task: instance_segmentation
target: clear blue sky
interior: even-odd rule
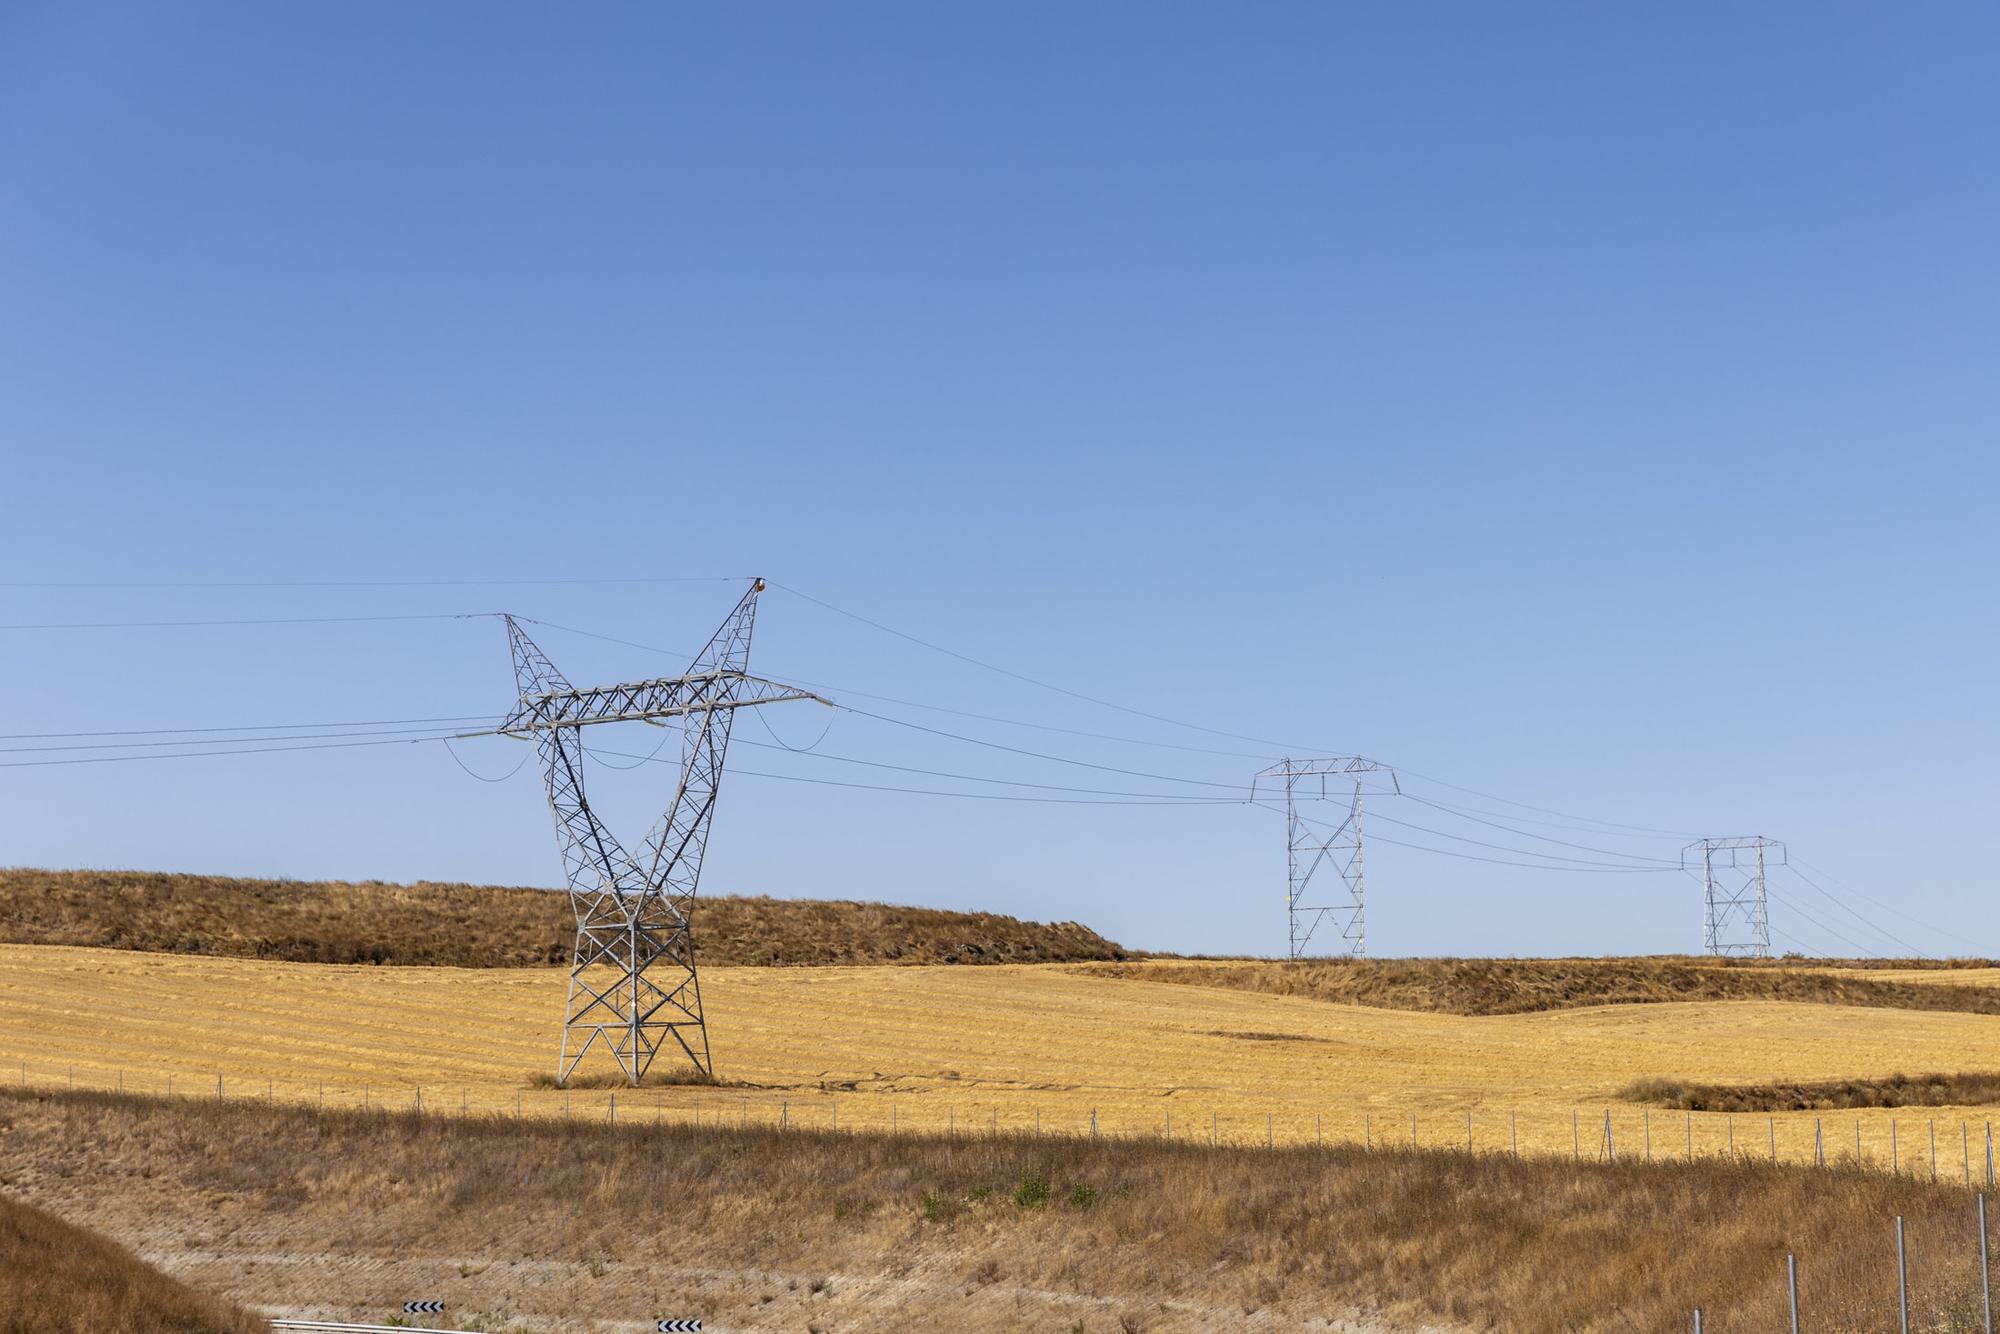
[[[0,623],[315,617],[509,610],[670,649],[696,645],[735,597],[735,585],[227,589],[29,588],[32,583],[506,579],[761,574],[970,655],[1139,709],[1308,750],[1366,753],[1478,791],[1635,826],[1786,838],[1804,861],[1954,937],[1855,900],[1867,917],[1926,951],[1995,951],[1995,423],[2000,417],[1997,11],[1986,5],[761,6],[756,8],[14,4],[0,11],[0,458],[5,458]],[[744,775],[726,785],[705,888],[953,905],[1084,920],[1135,946],[1281,951],[1281,821],[1259,808],[1018,804],[821,787]],[[557,854],[532,773],[479,785],[432,745],[0,770],[0,863],[556,884]],[[499,715],[513,690],[494,621],[0,632],[6,733]],[[1564,873],[1452,859],[1383,843],[1369,852],[1374,953],[1644,951],[1698,946],[1698,890],[1680,875]],[[765,599],[753,667],[858,690],[1066,727],[1247,752],[1237,757],[1141,747],[863,703],[984,739],[1155,774],[1234,784],[1274,751],[1086,705],[915,647],[775,589]],[[1160,792],[1162,783],[1012,755],[838,714],[826,752],[1015,781]],[[543,645],[579,680],[673,670],[673,660],[551,630]],[[739,747],[743,769],[973,791],[978,785]],[[643,829],[668,773],[594,775],[611,814]],[[1383,814],[1496,844],[1595,859],[1410,804]],[[1679,843],[1521,825],[1595,848],[1673,857]],[[1874,950],[1893,947],[1789,880],[1786,897]],[[1781,902],[1773,924],[1815,950],[1854,951]],[[826,720],[802,705],[769,718],[788,743],[809,744]],[[1506,820],[1547,817],[1431,786],[1426,795]],[[463,759],[497,775],[521,752],[482,740]],[[1514,855],[1381,824],[1378,832],[1503,860]]]

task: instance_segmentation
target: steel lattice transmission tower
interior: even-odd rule
[[[1766,887],[1766,865],[1786,865],[1787,851],[1785,843],[1760,836],[1706,838],[1686,845],[1682,854],[1682,868],[1693,872],[1697,859],[1704,888],[1703,948],[1709,955],[1741,955],[1761,958],[1770,956],[1770,933]]]
[[[577,925],[558,1072],[565,1083],[583,1057],[600,1044],[636,1085],[662,1046],[672,1040],[705,1076],[713,1073],[702,1009],[690,916],[736,709],[791,700],[823,700],[810,692],[745,674],[757,599],[765,584],[757,579],[684,675],[585,689],[573,688],[511,616],[505,620],[519,692],[518,704],[498,729],[502,734],[536,740]],[[648,834],[636,858],[623,848],[594,814],[585,796],[583,726],[636,721],[658,724],[679,718],[682,734],[679,784],[673,803]]]
[[[1329,915],[1338,927],[1347,955],[1365,954],[1365,867],[1363,843],[1363,800],[1365,784],[1370,775],[1386,775],[1390,793],[1401,794],[1393,768],[1362,757],[1346,756],[1320,759],[1285,760],[1258,773],[1257,782],[1270,778],[1282,782],[1285,798],[1290,958],[1304,958],[1306,947]],[[1301,801],[1337,801],[1343,813],[1336,824],[1310,820],[1298,813]],[[1313,826],[1332,831],[1322,834]]]

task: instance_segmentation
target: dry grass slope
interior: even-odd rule
[[[1731,1085],[1706,1084],[1657,1078],[1638,1081],[1621,1091],[1620,1098],[1690,1111],[1729,1112],[1820,1111],[1866,1108],[1973,1106],[2000,1104],[2000,1073],[1953,1073],[1912,1076],[1897,1074],[1884,1078]]]
[[[270,1325],[222,1300],[198,1293],[148,1265],[108,1238],[72,1225],[42,1209],[0,1195],[0,1334],[98,1334],[102,1331],[144,1331],[148,1334],[268,1334]]]
[[[567,963],[575,924],[565,895],[542,890],[432,883],[409,885],[245,879],[124,871],[57,871],[0,868],[0,941],[322,963],[513,967]],[[704,964],[793,965],[1043,962],[1124,959],[1127,951],[1077,923],[1040,924],[1002,916],[845,901],[778,900],[759,896],[700,898],[694,921]]]
[[[1715,1334],[1783,1328],[1783,1256],[1801,1256],[1802,1297],[1815,1329],[1894,1329],[1895,1276],[1887,1241],[1893,1216],[1907,1218],[1918,1331],[1976,1330],[1977,1252],[1968,1242],[1972,1193],[1873,1173],[1724,1162],[1595,1165],[1381,1149],[1212,1149],[1150,1141],[887,1137],[680,1126],[618,1128],[261,1108],[253,1104],[168,1102],[91,1094],[27,1096],[0,1094],[6,1186],[132,1237],[198,1223],[214,1247],[259,1254],[300,1248],[371,1257],[483,1257],[435,1292],[457,1311],[529,1319],[533,1294],[506,1288],[512,1257],[642,1266],[661,1258],[740,1274],[900,1275],[901,1310],[879,1294],[866,1314],[883,1327],[1021,1327],[1009,1297],[1003,1320],[967,1319],[975,1293],[989,1286],[1095,1297],[1110,1316],[1085,1328],[1202,1329],[1265,1311],[1282,1328],[1344,1308],[1521,1334],[1683,1329],[1692,1306],[1704,1306]],[[746,1280],[699,1313],[718,1325],[766,1327],[756,1283]],[[559,1294],[577,1315],[625,1316],[608,1281]],[[285,1274],[261,1268],[246,1278],[289,1302]],[[674,1299],[671,1273],[644,1280]]]
[[[1086,974],[1230,989],[1389,1009],[1464,1015],[1510,1015],[1608,1005],[1701,1001],[1790,1001],[1820,1004],[2000,1014],[2000,986],[1940,985],[1911,976],[1891,977],[1887,961],[1748,960],[1657,956],[1541,959],[1342,959],[1281,961],[1161,960],[1079,964],[1075,970]],[[1986,960],[1965,960],[1965,968],[1991,967]],[[1906,971],[1924,970],[1928,961],[1914,961]]]

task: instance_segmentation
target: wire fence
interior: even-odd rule
[[[1199,1098],[1160,1098],[1158,1110],[1133,1111],[1129,1105],[1099,1107],[1074,1098],[1040,1104],[1030,1096],[983,1100],[940,1090],[902,1093],[691,1085],[568,1089],[546,1083],[394,1082],[18,1061],[0,1075],[23,1089],[68,1089],[173,1098],[251,1101],[297,1108],[397,1112],[447,1117],[771,1127],[815,1132],[932,1135],[1040,1135],[1159,1140],[1233,1148],[1311,1145],[1408,1148],[1593,1162],[1746,1159],[1888,1173],[1990,1190],[1999,1185],[1992,1119],[1902,1115],[1873,1108],[1864,1114],[1690,1112],[1621,1105],[1575,1106],[1555,1116],[1543,1105],[1526,1113],[1490,1108],[1397,1110],[1378,1105],[1310,1110],[1291,1102],[1247,1111],[1244,1097],[1205,1107]]]

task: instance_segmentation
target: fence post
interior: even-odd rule
[[[1891,1122],[1892,1156],[1892,1174],[1899,1174],[1899,1152],[1896,1120],[1892,1115]]]
[[[1777,1163],[1777,1153],[1775,1145],[1775,1117],[1767,1117],[1769,1128],[1769,1142],[1771,1161]]]
[[[1930,1156],[1930,1173],[1932,1181],[1936,1181],[1937,1174],[1936,1163],[1936,1150],[1935,1119],[1931,1118],[1928,1123]]]
[[[1615,1162],[1615,1144],[1613,1138],[1613,1129],[1607,1106],[1605,1110],[1604,1129],[1604,1149],[1606,1161]]]
[[[1899,1214],[1895,1219],[1895,1229],[1899,1290],[1900,1330],[1902,1334],[1909,1334],[1909,1312],[1904,1235],[1904,1219]]]
[[[1098,1129],[1097,1110],[1093,1107],[1090,1113],[1090,1136],[1093,1141],[1098,1137]]]
[[[1995,1182],[1995,1170],[1993,1144],[1992,1124],[1989,1119],[1986,1123],[1986,1186],[1988,1190],[1993,1189]]]
[[[1797,1278],[1796,1269],[1796,1256],[1787,1254],[1787,1271],[1790,1307],[1790,1322],[1791,1334],[1799,1334],[1800,1328]]]
[[[948,1137],[955,1137],[955,1108],[948,1108]],[[1093,1139],[1095,1136],[1095,1109],[1092,1113]]]
[[[1855,1159],[1856,1167],[1859,1168],[1862,1164],[1861,1121],[1857,1116],[1855,1123]]]
[[[1698,1307],[1693,1310],[1693,1326],[1694,1334],[1702,1334],[1703,1328],[1702,1309]]]
[[[1418,1137],[1416,1115],[1413,1110],[1410,1117],[1411,1127],[1411,1142],[1413,1149],[1418,1147]]]
[[[781,1101],[781,1129],[788,1128],[788,1099]]]
[[[1211,1147],[1215,1147],[1217,1143],[1217,1113],[1212,1109],[1211,1114],[1211,1126],[1210,1143]]]
[[[1730,1156],[1734,1157],[1733,1117],[1733,1113],[1729,1113],[1726,1118],[1728,1137],[1728,1151]]]
[[[607,1117],[608,1124],[615,1125],[616,1097],[615,1090],[610,1094],[608,1106]]]
[[[1364,1114],[1364,1140],[1365,1148],[1372,1150],[1372,1112]]]
[[[1692,1134],[1692,1114],[1690,1110],[1686,1115],[1686,1154],[1688,1163],[1692,1163],[1693,1159]]]
[[[1643,1144],[1643,1156],[1646,1162],[1650,1162],[1651,1155],[1650,1150],[1650,1108],[1645,1108],[1642,1112]]]
[[[1272,1114],[1267,1111],[1267,1149],[1274,1146],[1273,1131]]]
[[[1580,1161],[1580,1137],[1578,1123],[1578,1110],[1573,1106],[1572,1111],[1573,1155],[1573,1162]]]
[[[1510,1111],[1510,1137],[1513,1156],[1519,1158],[1517,1113]]]
[[[897,1132],[897,1110],[895,1105],[892,1100],[890,1107],[891,1113],[891,1132],[892,1136]],[[1039,1109],[1037,1109],[1037,1131],[1039,1134]]]
[[[1822,1167],[1825,1165],[1822,1124],[1821,1118],[1815,1117],[1815,1164]]]
[[[1473,1153],[1472,1116],[1469,1110],[1466,1115],[1466,1150],[1469,1155]]]
[[[1315,1133],[1316,1147],[1323,1147],[1323,1125],[1321,1113],[1315,1112]]]
[[[1993,1329],[1986,1219],[1985,1197],[1983,1193],[1978,1197],[1977,1206],[1981,1269],[1984,1334],[1993,1334]]]

